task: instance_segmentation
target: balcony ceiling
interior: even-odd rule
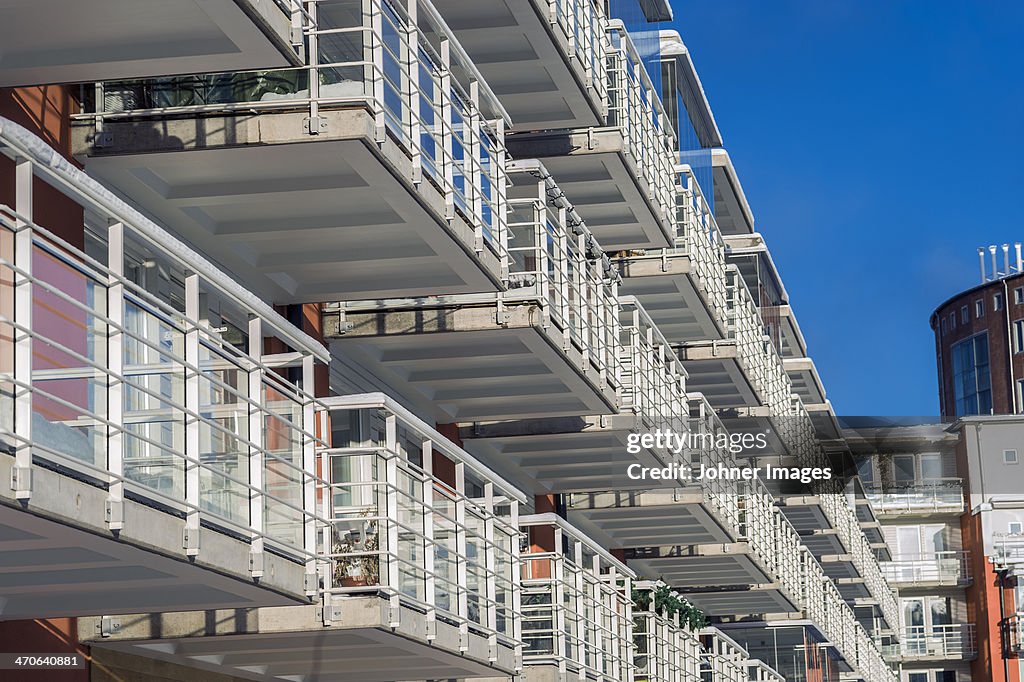
[[[674,344],[689,341],[722,338],[722,333],[697,286],[689,255],[672,254],[665,260],[659,257],[636,257],[623,259],[618,262],[623,279],[619,287],[620,294],[635,296],[640,302],[669,342]]]
[[[179,558],[166,556],[128,539],[127,533],[117,540],[12,507],[0,504],[0,620],[56,617],[211,608],[232,609],[297,603],[297,598],[290,599],[248,581],[238,580]],[[146,533],[154,541],[170,532],[180,547],[180,528],[172,523],[167,526],[149,522]],[[81,490],[76,500],[82,505],[103,497]],[[215,552],[214,531],[208,531],[206,548]],[[75,496],[74,484],[59,494]],[[238,556],[240,566],[247,560],[247,553]],[[229,563],[225,562],[221,570],[230,571]],[[43,485],[44,479],[37,477],[36,486]],[[232,554],[223,554],[221,560],[230,558]]]
[[[737,357],[738,349],[734,343],[726,342],[715,346],[708,344],[690,344],[680,349],[679,356],[688,375],[687,388],[702,393],[715,409],[732,408],[758,405],[758,399]]]
[[[459,216],[450,223],[443,218],[444,196],[427,180],[417,188],[405,179],[411,176],[408,157],[391,140],[380,146],[363,136],[369,116],[361,112],[331,111],[327,134],[314,137],[302,132],[302,113],[285,113],[147,122],[107,123],[113,146],[95,150],[83,139],[88,131],[76,131],[87,172],[128,198],[135,206],[222,265],[264,299],[275,303],[384,298],[428,292],[438,294],[495,291],[499,260],[487,249],[478,257],[473,251],[473,229]]]
[[[754,218],[735,170],[727,152],[723,149],[715,149],[712,155],[714,191],[714,210],[717,224],[723,235],[749,234],[754,232]]]
[[[539,310],[533,305],[507,307],[513,317],[504,325],[497,324],[495,308],[455,308],[444,311],[398,311],[374,313],[349,313],[348,318],[355,328],[332,340],[331,352],[343,354],[355,365],[366,369],[440,423],[486,420],[608,414],[614,411],[615,391],[593,369],[583,370],[587,362],[571,343],[567,352],[554,325],[543,327]]]
[[[0,0],[0,44],[4,53],[0,65],[0,86],[64,83],[278,67],[301,63],[290,44],[291,21],[272,0],[88,0]]]
[[[566,58],[567,41],[559,29],[548,22],[549,9],[546,0],[490,0],[486,2],[468,2],[464,0],[434,0],[434,4],[511,117],[514,131],[585,127],[602,124],[601,109],[595,94],[585,86],[585,76],[579,62]]]

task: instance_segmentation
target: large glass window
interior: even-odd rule
[[[987,333],[981,333],[958,343],[952,347],[952,359],[956,412],[956,416],[987,414],[991,412],[992,406],[990,370]]]

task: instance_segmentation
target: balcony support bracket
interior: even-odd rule
[[[105,521],[110,531],[119,531],[123,529],[124,521],[124,503],[123,499],[107,498],[105,505]]]
[[[11,475],[10,488],[15,494],[15,498],[19,500],[27,500],[31,497],[32,489],[32,471],[31,467],[15,466],[11,470]]]
[[[305,132],[311,135],[316,135],[325,134],[328,129],[328,123],[326,118],[322,116],[317,115],[307,117],[303,120]]]

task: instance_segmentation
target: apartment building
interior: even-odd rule
[[[969,416],[950,423],[892,425],[862,424],[846,430],[846,439],[859,462],[860,478],[867,494],[860,504],[874,510],[891,551],[891,559],[880,564],[889,582],[898,590],[900,603],[900,642],[883,642],[883,655],[899,664],[902,679],[908,682],[938,682],[974,680],[1019,680],[1021,591],[1018,582],[1024,513],[1017,453],[1024,442],[1024,423],[1019,416],[1002,416]]]
[[[874,554],[880,541],[840,486],[783,494],[754,482],[737,487],[628,483],[628,466],[717,465],[725,456],[715,448],[628,447],[631,435],[661,429],[693,434],[767,433],[766,460],[819,466],[841,442],[838,424],[681,36],[661,28],[673,9],[662,0],[402,0],[212,0],[199,12],[168,13],[158,2],[55,5],[68,36],[35,6],[19,5],[0,31],[14,55],[0,70],[0,313],[0,547],[0,633],[27,653],[77,652],[84,660],[66,679],[370,681],[485,679],[628,681],[896,681],[875,640],[900,641],[900,605]]]

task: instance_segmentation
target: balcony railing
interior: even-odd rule
[[[974,624],[968,623],[925,626],[906,626],[901,629],[900,643],[885,646],[884,651],[888,657],[904,660],[923,659],[971,659],[977,655]]]
[[[631,589],[633,572],[591,540],[554,514],[540,514],[520,518],[520,528],[529,536],[523,554],[522,597],[524,665],[556,665],[560,671],[603,682],[615,682],[633,679],[633,630]]]
[[[1024,534],[1002,533],[993,534],[993,558],[997,566],[1001,568],[1006,568],[1012,564],[1019,564],[1024,563]]]
[[[635,682],[696,682],[700,681],[701,646],[696,633],[690,630],[686,623],[682,622],[679,614],[671,615],[660,612],[655,604],[655,591],[661,583],[642,581],[634,584],[633,597],[635,605],[648,604],[647,608],[633,607],[634,661],[636,668],[633,678]]]
[[[726,268],[728,304],[729,337],[737,343],[738,359],[763,406],[768,407],[772,416],[788,415],[791,408],[792,385],[783,365],[781,358],[766,335],[763,321],[744,280],[734,265]]]
[[[622,297],[620,301],[622,308],[622,342],[620,350],[621,366],[622,402],[623,409],[631,410],[645,419],[652,428],[670,429],[676,433],[684,433],[687,428],[687,402],[685,386],[686,373],[668,342],[647,313],[634,297]]]
[[[908,482],[866,482],[864,485],[868,499],[878,512],[884,514],[906,514],[959,513],[964,507],[963,481],[959,478],[938,478]]]
[[[752,660],[747,662],[748,678],[750,682],[786,682],[785,677],[760,660]]]
[[[699,632],[703,650],[701,664],[701,671],[702,679],[706,682],[748,682],[749,674],[747,665],[749,657],[746,651],[738,644],[721,631],[713,627],[708,627]]]
[[[15,163],[16,207],[0,206],[0,443],[15,456],[16,497],[30,499],[32,466],[55,467],[104,487],[109,495],[107,516],[110,529],[122,529],[124,500],[130,498],[185,516],[185,553],[199,555],[199,526],[215,526],[251,539],[256,576],[260,574],[259,553],[268,548],[315,566],[317,520],[313,492],[316,484],[313,379],[315,364],[328,362],[328,350],[296,328],[206,260],[71,165],[25,129],[0,118],[0,150]],[[31,217],[33,175],[57,189],[84,212],[84,251],[54,234],[68,225],[40,226]]]
[[[1006,654],[1020,657],[1024,652],[1024,614],[1020,613],[1016,613],[1003,621],[1003,634],[1004,650]]]
[[[593,87],[603,110],[608,108],[608,73],[606,67],[606,57],[608,50],[608,21],[605,11],[604,3],[593,0],[535,0],[536,3],[547,7],[551,23],[559,29],[567,42],[569,50],[569,57],[577,59],[583,68],[587,86]]]
[[[675,221],[675,191],[674,168],[676,164],[675,137],[658,92],[651,81],[641,57],[621,21],[612,19],[609,30],[610,44],[607,57],[609,90],[608,124],[621,129],[626,153],[630,156],[641,177],[648,187],[650,196],[659,216],[668,222]]]
[[[490,638],[492,648],[500,638],[507,646],[517,646],[520,639],[518,507],[526,499],[509,484],[383,393],[324,398],[325,419],[321,428],[330,435],[330,446],[319,452],[329,489],[322,497],[329,508],[329,535],[324,538],[325,553],[333,567],[324,580],[326,593],[332,597],[372,591],[390,598],[394,614],[401,603],[408,603],[428,614],[428,629],[439,619],[458,623],[463,633],[474,631]]]
[[[895,557],[893,561],[881,564],[883,574],[889,582],[903,586],[926,585],[964,585],[970,583],[969,551],[943,551],[921,554],[901,554]]]
[[[674,247],[669,250],[684,253],[690,257],[693,271],[696,275],[698,286],[705,297],[716,322],[723,325],[727,317],[728,303],[725,246],[712,210],[703,193],[699,184],[690,166],[675,166],[677,183],[675,191],[676,201],[676,235]]]
[[[374,115],[376,141],[382,143],[389,135],[404,148],[412,160],[412,182],[430,181],[444,194],[450,218],[457,210],[476,231],[478,249],[489,248],[502,257],[505,244],[505,168],[504,128],[509,118],[429,0],[367,0],[362,11],[351,12],[346,4],[310,2],[307,8],[316,27],[308,30],[308,66],[295,69],[213,74],[102,83],[82,88],[83,119],[95,119],[100,132],[103,121],[189,115],[242,114],[298,110],[308,112],[309,133],[320,133],[320,111],[358,107]]]

